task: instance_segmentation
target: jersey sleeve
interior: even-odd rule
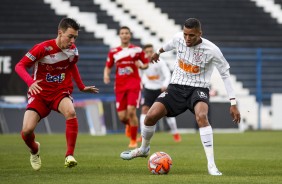
[[[15,69],[16,73],[21,77],[28,86],[28,87],[32,85],[34,81],[30,75],[27,71],[26,68],[29,68],[33,66],[35,62],[43,57],[45,50],[39,45],[35,45],[31,50],[27,52],[25,56],[16,64]]]
[[[81,76],[80,76],[78,68],[76,64],[75,64],[73,65],[72,66],[71,70],[72,76],[73,78],[76,83],[78,88],[80,89],[78,90],[82,90],[86,87],[85,86],[82,81]]]
[[[112,68],[113,64],[114,66],[114,61],[113,52],[111,51],[109,51],[106,63],[106,65],[108,68]]]
[[[162,46],[164,47],[162,47],[165,52],[170,51],[176,48],[177,38],[179,37],[179,33],[175,34],[177,35],[174,35],[172,39],[166,43],[164,43],[166,44]]]
[[[230,70],[229,72],[230,66],[228,62],[227,62],[219,48],[216,48],[215,50],[215,54],[214,63],[216,67],[220,74],[225,86],[226,91],[230,99],[233,98],[235,98],[235,92],[231,81],[230,74]]]
[[[145,64],[149,63],[149,59],[146,55],[144,51],[143,52],[141,48],[140,47],[141,50],[139,59],[140,59],[143,64]]]

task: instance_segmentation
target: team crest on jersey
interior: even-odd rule
[[[169,93],[165,91],[166,92],[162,92],[159,96],[159,98],[163,98],[164,97]]]
[[[202,57],[204,53],[202,52],[204,51],[197,50],[195,52],[194,50],[193,56],[193,60],[196,62],[202,62]]]
[[[208,97],[206,93],[202,91],[197,91],[199,97],[202,98],[207,99]]]
[[[60,83],[64,81],[65,77],[65,73],[60,73],[62,74],[52,76],[49,72],[46,76],[46,81],[49,82],[56,82]]]

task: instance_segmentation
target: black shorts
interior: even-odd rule
[[[151,89],[144,88],[143,91],[144,103],[141,105],[144,105],[150,107],[152,106],[156,99],[161,93],[161,89],[153,90],[149,90]]]
[[[159,96],[155,101],[157,102],[161,102],[166,108],[168,117],[174,117],[184,112],[188,109],[193,113],[194,113],[194,106],[195,106],[197,102],[201,101],[207,103],[209,106],[209,89],[207,88],[196,87],[180,85],[176,84],[169,84],[167,90],[160,95]]]

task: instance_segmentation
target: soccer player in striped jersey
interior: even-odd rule
[[[166,63],[162,61],[161,62],[155,63],[156,64],[150,63],[148,69],[142,71],[143,94],[144,100],[140,117],[140,127],[141,133],[143,128],[145,117],[149,109],[153,104],[155,100],[161,93],[165,91],[170,81],[171,75],[170,71]],[[181,137],[178,131],[175,117],[166,117],[167,124],[169,125],[172,134],[175,142],[179,142],[181,141]],[[144,44],[143,50],[149,59],[153,56],[154,50],[153,45],[149,44],[145,45]],[[142,139],[142,137],[139,138]]]
[[[141,95],[141,80],[139,75],[138,68],[142,69],[146,69],[148,66],[149,60],[141,48],[130,43],[131,36],[131,32],[129,27],[124,26],[119,29],[119,36],[121,41],[121,45],[115,48],[113,48],[109,51],[108,56],[104,70],[104,83],[109,85],[110,81],[110,77],[111,69],[115,64],[116,67],[115,84],[114,88],[116,97],[116,107],[118,114],[119,120],[126,125],[126,135],[130,138],[130,142],[128,147],[133,148],[137,148],[138,119],[136,114],[136,110],[139,106]]]
[[[159,119],[165,116],[174,117],[184,112],[188,109],[195,114],[196,120],[198,124],[201,141],[203,145],[207,159],[208,173],[211,175],[219,176],[223,174],[217,169],[214,158],[213,139],[213,132],[208,120],[209,102],[209,90],[211,77],[214,67],[216,67],[220,74],[223,81],[231,103],[230,110],[234,123],[240,123],[241,118],[240,113],[236,105],[235,94],[231,83],[229,70],[230,66],[217,46],[208,40],[202,37],[201,23],[198,19],[192,18],[188,18],[184,24],[183,31],[178,33],[167,43],[155,53],[152,58],[152,62],[158,62],[161,53],[175,49],[176,51],[176,59],[175,66],[170,83],[166,91],[161,94],[149,110],[146,116],[143,130],[142,131],[142,143],[141,147],[130,151],[121,152],[121,159],[129,160],[138,157],[148,157],[150,150],[150,141],[155,131],[155,125]]]
[[[40,143],[35,141],[35,136],[34,131],[39,121],[50,113],[51,109],[60,113],[66,118],[66,134],[67,150],[65,156],[65,167],[73,167],[77,165],[77,162],[73,156],[78,132],[78,123],[71,95],[73,88],[72,78],[74,79],[80,91],[90,93],[98,93],[98,89],[93,86],[85,86],[82,81],[76,64],[78,61],[78,51],[74,43],[77,37],[80,26],[75,20],[69,18],[65,18],[60,21],[58,28],[58,34],[56,39],[48,40],[35,45],[19,62],[16,66],[15,69],[18,75],[25,81],[28,86],[28,102],[25,114],[24,115],[22,131],[21,132],[22,138],[30,149],[31,154],[30,161],[31,165],[34,170],[38,170],[41,168],[40,147]],[[32,76],[25,70],[32,67],[34,70]]]

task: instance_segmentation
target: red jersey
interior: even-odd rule
[[[110,68],[115,64],[116,66],[115,92],[121,91],[124,91],[130,89],[141,89],[141,80],[139,75],[138,68],[135,64],[135,62],[139,62],[139,60],[144,64],[148,63],[149,61],[145,54],[140,47],[130,44],[128,48],[122,48],[121,46],[111,49],[108,55],[106,66]]]
[[[53,93],[62,89],[65,90],[67,89],[71,93],[73,89],[72,76],[73,76],[80,90],[85,87],[82,82],[79,75],[76,64],[78,60],[78,50],[74,44],[68,49],[61,49],[57,46],[55,38],[38,44],[33,47],[21,60],[16,66],[16,71],[20,76],[27,84],[29,86],[36,80],[43,80],[37,84],[43,89],[40,93],[42,96],[47,97]],[[32,77],[26,72],[24,68],[34,66]]]

